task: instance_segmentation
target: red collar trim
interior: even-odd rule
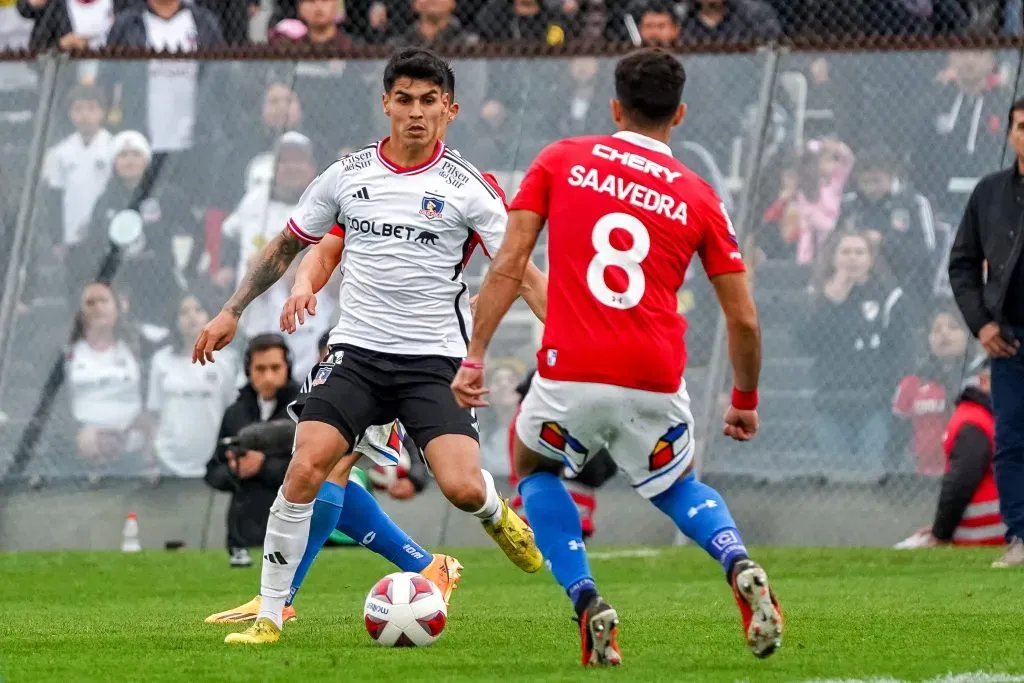
[[[377,142],[376,148],[376,155],[381,164],[390,171],[399,175],[413,175],[424,172],[438,163],[443,156],[446,148],[444,143],[438,139],[434,152],[428,160],[421,164],[411,167],[403,167],[387,159],[383,152],[383,146],[391,137],[387,137]]]

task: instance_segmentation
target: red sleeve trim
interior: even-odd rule
[[[330,230],[328,234],[335,235],[335,236],[344,237],[345,233],[345,228],[339,224],[335,224]]]
[[[316,244],[320,242],[320,238],[317,238],[311,235],[298,226],[293,219],[289,219],[287,226],[290,231],[302,241],[308,244]]]

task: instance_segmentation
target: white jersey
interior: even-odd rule
[[[79,340],[73,345],[66,363],[67,383],[70,388],[72,413],[75,420],[85,426],[125,431],[135,421],[142,409],[141,372],[139,362],[125,342],[119,340],[112,346],[103,350],[92,349],[85,340]]]
[[[73,133],[48,150],[43,174],[51,188],[63,191],[63,242],[70,245],[80,242],[84,237],[96,201],[102,195],[111,173],[113,161],[112,135],[103,128],[87,144],[78,132]]]
[[[330,344],[345,343],[374,351],[412,355],[437,355],[460,358],[465,355],[470,323],[467,290],[461,275],[474,244],[479,240],[488,253],[495,253],[503,239],[507,216],[502,199],[471,164],[440,141],[429,161],[415,168],[400,168],[382,156],[384,140],[343,157],[325,170],[305,191],[287,227],[306,243],[317,243],[336,225],[344,232],[343,275],[340,291],[340,318],[330,337]]]
[[[151,362],[146,409],[159,417],[154,443],[154,450],[163,468],[176,476],[199,478],[205,474],[205,466],[215,449],[221,421],[225,411],[234,401],[238,393],[235,383],[236,373],[235,357],[230,349],[225,349],[217,363],[204,366],[192,363],[189,355],[175,352],[171,347],[165,347],[154,354]]]

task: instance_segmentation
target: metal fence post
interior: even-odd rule
[[[9,262],[0,303],[0,348],[3,352],[0,356],[0,388],[4,384],[10,353],[14,313],[25,281],[27,260],[31,241],[29,237],[39,193],[38,189],[49,130],[53,102],[56,96],[57,74],[63,57],[48,54],[38,57],[39,63],[43,66],[40,93],[32,139],[30,145],[24,183],[9,255]]]

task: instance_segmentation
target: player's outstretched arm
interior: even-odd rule
[[[296,256],[306,245],[287,226],[260,251],[243,281],[216,317],[205,326],[195,343],[191,360],[204,365],[207,361],[214,362],[213,352],[223,348],[233,340],[236,331],[238,319],[249,304],[268,289],[283,276]]]
[[[544,217],[529,211],[519,210],[510,212],[504,239],[481,286],[477,304],[477,310],[467,356],[451,386],[457,400],[463,407],[482,407],[487,405],[483,383],[483,363],[486,351],[498,325],[518,296],[530,261],[530,257],[544,222]]]
[[[306,313],[315,317],[317,305],[316,295],[328,282],[341,261],[344,243],[343,237],[330,232],[301,259],[289,297],[283,305],[280,322],[281,330],[290,334],[296,330],[296,317],[299,325],[304,324]]]
[[[548,279],[546,275],[529,260],[519,290],[519,294],[542,323],[546,320],[547,291]]]
[[[756,395],[761,365],[761,353],[760,330],[756,308],[748,283],[746,272],[733,272],[715,276],[711,280],[726,319],[729,354],[734,374],[734,392],[732,404],[727,412],[724,434],[738,440],[748,440],[754,436],[758,426],[756,410]]]

